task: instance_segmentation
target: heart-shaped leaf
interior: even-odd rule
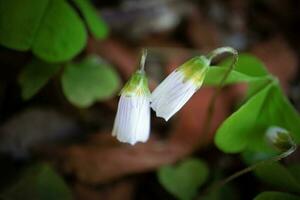
[[[30,49],[34,40],[35,35],[38,29],[42,19],[43,14],[47,8],[48,2],[51,0],[11,0],[7,1],[0,1],[0,43],[6,47],[22,51]]]
[[[64,71],[62,78],[62,83],[63,91],[68,100],[75,105],[79,107],[87,107],[96,101],[106,99],[112,97],[116,93],[118,89],[120,84],[120,80],[117,74],[113,68],[104,62],[97,56],[89,56],[81,61],[80,63],[71,63],[67,65]]]
[[[80,52],[84,47],[86,43],[87,36],[86,31],[84,25],[82,21],[72,7],[68,3],[63,0],[50,0],[47,9],[44,14],[43,19],[36,34],[36,36],[32,48],[33,53],[44,60],[51,62],[58,62],[68,60],[72,58]]]
[[[73,0],[80,10],[85,20],[90,31],[95,38],[100,39],[106,38],[108,34],[108,28],[106,24],[102,19],[97,13],[97,12],[90,2],[90,0]]]
[[[183,161],[176,166],[165,166],[161,167],[158,171],[158,177],[159,181],[165,189],[179,199],[184,200],[189,200],[193,198],[197,193],[198,188],[204,183],[208,175],[208,169],[206,165],[203,161],[196,159],[189,159],[184,161]]]
[[[22,95],[23,99],[27,100],[29,99],[37,93],[48,81],[60,68],[60,64],[54,64],[46,63],[40,60],[35,59],[30,63],[24,67],[20,75],[20,77],[19,81],[22,91]]]
[[[254,170],[255,174],[263,181],[277,188],[283,189],[290,192],[300,192],[300,180],[298,180],[296,176],[294,176],[293,172],[289,170],[282,165],[276,162],[273,163],[261,165]]]
[[[35,55],[44,60],[50,62],[57,62],[69,60],[79,53],[84,47],[86,43],[87,35],[83,22],[72,7],[64,0],[12,0],[8,1],[0,1],[0,43],[6,47],[18,50],[27,50],[31,49]]]
[[[22,200],[26,199],[47,200],[69,200],[73,199],[71,190],[68,187],[64,181],[49,165],[45,164],[36,164],[25,171],[17,183],[13,185],[9,188],[5,190],[3,194],[1,194],[1,199],[8,200]]]
[[[271,191],[266,191],[268,192],[263,192],[258,195],[253,199],[255,200],[300,200],[300,197],[298,196],[287,193]]]
[[[240,152],[244,150],[259,151],[264,151],[268,152],[272,151],[271,147],[266,143],[265,136],[266,130],[271,126],[279,126],[291,132],[291,134],[298,144],[300,140],[300,119],[298,114],[283,94],[280,89],[276,80],[273,80],[262,89],[254,95],[243,105],[227,119],[222,124],[217,131],[215,142],[218,147],[225,152],[232,153]]]

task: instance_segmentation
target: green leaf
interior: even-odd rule
[[[14,49],[23,51],[28,50],[31,48],[33,42],[40,23],[41,23],[43,14],[47,8],[49,0],[11,0],[7,1],[3,0],[0,3],[0,43],[6,47]]]
[[[100,60],[100,58],[96,56],[89,56],[83,60],[79,63],[71,63],[67,65],[63,74],[62,79],[62,85],[64,93],[68,100],[75,105],[79,107],[88,107],[96,101],[106,99],[112,97],[116,93],[118,89],[120,84],[120,80],[117,74],[111,66],[109,66]]]
[[[265,136],[265,131],[271,126],[278,126],[290,131],[297,144],[300,142],[300,119],[298,114],[286,98],[282,93],[276,81],[271,82],[253,96],[243,105],[227,119],[223,123],[219,128],[215,137],[215,143],[222,151],[230,153],[237,153],[245,150],[271,152],[272,150],[270,146],[266,143]]]
[[[300,184],[299,180],[297,180],[289,170],[282,165],[276,162],[273,163],[261,165],[254,170],[255,174],[263,181],[277,188],[283,189],[290,192],[300,192]]]
[[[86,21],[88,27],[91,32],[95,38],[100,39],[106,38],[107,37],[109,32],[108,28],[106,24],[102,19],[97,13],[97,11],[90,2],[90,0],[73,0],[80,10],[83,16]]]
[[[157,173],[159,181],[164,188],[169,192],[179,199],[184,200],[188,200],[193,198],[197,193],[198,188],[204,183],[207,178],[209,173],[208,168],[204,162],[200,160],[196,159],[190,159],[183,161],[176,166],[164,166],[159,169]]]
[[[252,55],[247,53],[243,53],[239,54],[238,60],[235,66],[234,70],[243,74],[253,77],[261,77],[266,76],[268,75],[268,71],[266,69],[264,65],[259,59]],[[224,66],[226,67],[230,66],[232,59],[230,58],[228,59],[227,59],[220,64],[220,66]]]
[[[18,50],[32,50],[35,55],[44,60],[50,62],[57,62],[69,60],[78,54],[84,47],[86,43],[87,36],[84,24],[73,8],[64,0],[9,0],[9,1],[0,1],[0,43],[6,47]]]
[[[213,66],[208,69],[208,70],[203,83],[204,85],[213,86],[218,86],[224,77],[228,70],[229,69],[219,66]],[[229,84],[240,83],[255,82],[253,81],[265,80],[265,78],[250,76],[246,74],[233,70],[225,81],[225,85]]]
[[[267,71],[263,63],[258,59],[254,56],[250,54],[249,54],[244,53],[240,54],[237,62],[234,68],[234,69],[229,75],[224,84],[244,83],[246,82],[254,85],[255,86],[261,82],[265,80],[270,76]],[[224,76],[227,72],[232,60],[230,57],[222,62],[217,66],[214,66],[210,67],[206,75],[204,82],[205,85],[213,85],[215,86],[220,84],[220,82],[224,77]]]
[[[54,64],[46,63],[40,60],[35,59],[30,63],[24,67],[20,75],[19,83],[21,87],[22,91],[22,97],[25,101],[29,99],[37,93],[60,68],[60,64]]]
[[[258,195],[253,199],[256,200],[300,200],[300,197],[295,195],[290,194],[281,192],[269,191],[265,192],[263,192]]]
[[[275,152],[259,152],[247,151],[248,150],[241,152],[241,157],[244,163],[248,165],[251,165],[256,163],[260,161],[271,159],[271,158],[276,156],[279,153]]]
[[[294,177],[297,181],[299,184],[300,182],[300,163],[296,163],[298,164],[292,164],[288,166],[287,165],[289,172],[290,170],[290,172]]]
[[[35,40],[32,47],[33,53],[42,59],[51,62],[57,62],[69,60],[78,54],[85,46],[87,37],[85,28],[83,23],[77,14],[71,6],[63,0],[51,0],[44,15],[43,19],[37,32]]]
[[[26,199],[47,200],[69,200],[73,199],[71,191],[63,180],[49,165],[45,164],[36,164],[26,170],[20,178],[18,182],[6,190],[4,192],[1,196],[3,200],[22,200]]]

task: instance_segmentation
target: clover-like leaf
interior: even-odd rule
[[[188,159],[184,161],[175,166],[164,166],[159,169],[157,173],[159,181],[166,190],[176,197],[181,200],[188,200],[193,198],[197,193],[198,188],[204,183],[207,178],[208,174],[208,168],[204,162],[200,160],[196,159]]]
[[[95,38],[100,39],[106,38],[109,32],[108,28],[106,24],[100,16],[98,15],[96,10],[90,2],[90,0],[73,0],[80,10],[83,16],[90,31]]]
[[[84,25],[82,21],[75,11],[68,3],[63,0],[50,0],[36,35],[32,48],[34,54],[43,59],[50,62],[58,62],[68,60],[72,58],[80,52],[85,46],[87,37],[86,32]]]
[[[68,187],[64,181],[49,165],[45,164],[37,164],[32,166],[25,171],[20,178],[17,183],[14,184],[10,187],[5,190],[1,195],[1,199],[19,200],[30,199],[57,200],[69,200],[73,199],[71,190]]]
[[[274,187],[286,190],[286,191],[295,192],[300,192],[300,180],[299,180],[293,175],[294,174],[282,165],[278,163],[274,162],[275,163],[266,164],[258,166],[254,171],[257,176],[263,181]]]
[[[84,47],[86,43],[87,36],[84,24],[73,8],[64,0],[12,0],[8,1],[0,1],[0,43],[6,47],[18,50],[32,50],[35,55],[44,60],[50,62],[57,62],[69,60],[78,54]]]
[[[258,195],[253,199],[256,200],[300,200],[300,196],[293,195],[288,193],[279,192],[271,191],[266,191],[268,192],[263,192]]]
[[[117,74],[113,68],[104,62],[97,56],[90,56],[77,63],[69,63],[66,67],[63,73],[62,79],[62,83],[63,91],[68,100],[75,105],[79,107],[87,107],[94,103],[95,101],[102,100],[112,97],[116,93],[118,89],[120,84],[120,80]]]
[[[300,119],[298,114],[283,94],[279,87],[277,82],[273,80],[262,89],[254,95],[243,105],[227,119],[222,124],[217,131],[215,139],[216,144],[222,151],[230,153],[237,153],[245,150],[270,152],[273,149],[266,143],[265,136],[266,130],[271,126],[276,126],[281,127],[289,131],[298,144],[300,140]]]
[[[37,59],[34,60],[24,67],[20,75],[19,81],[22,91],[22,98],[26,100],[30,99],[33,96],[41,89],[56,72],[60,69],[60,65],[59,64],[55,64],[47,63]]]
[[[18,50],[29,50],[31,47],[33,42],[40,23],[41,23],[43,14],[47,8],[48,2],[51,0],[11,0],[7,1],[0,1],[0,43],[6,47]]]

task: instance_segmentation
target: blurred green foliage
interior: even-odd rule
[[[71,59],[80,53],[86,45],[87,37],[87,32],[83,22],[75,10],[67,1],[63,0],[11,0],[9,1],[0,1],[0,44],[12,49],[23,51],[31,50],[36,56],[45,61],[50,62],[63,62]],[[105,38],[108,33],[108,29],[105,23],[97,15],[96,11],[92,6],[89,1],[85,1],[75,0],[76,4],[81,11],[92,34],[97,38]]]
[[[70,60],[80,53],[86,45],[87,39],[87,33],[85,23],[93,36],[97,39],[103,39],[107,37],[109,31],[107,26],[103,20],[98,16],[97,11],[90,2],[89,0],[72,0],[76,9],[68,1],[62,0],[13,0],[9,1],[0,1],[0,44],[6,47],[21,51],[26,51],[31,50],[39,59],[34,58],[31,62],[24,67],[20,74],[19,83],[21,87],[23,99],[27,100],[34,96],[48,81],[52,77],[62,68],[62,85],[63,91],[69,101],[75,105],[81,107],[85,107],[89,106],[97,100],[105,99],[114,95],[119,87],[120,81],[118,75],[112,68],[95,56],[87,56],[81,63],[70,62]],[[85,25],[76,10],[77,8],[84,19]]]
[[[188,200],[194,198],[200,186],[205,182],[208,177],[209,170],[206,164],[202,161],[198,159],[193,159],[189,158],[181,162],[175,166],[164,166],[159,169],[157,173],[159,181],[165,188],[168,191],[176,197],[181,200]]]
[[[34,60],[24,67],[20,75],[19,79],[19,83],[21,87],[22,93],[22,97],[25,101],[29,99],[37,93],[38,93],[40,89],[44,86],[55,73],[57,73],[61,66],[62,65],[51,63],[47,63],[43,61],[36,59],[34,59]]]
[[[43,163],[39,163],[32,166],[25,170],[17,182],[8,188],[0,195],[3,200],[36,200],[69,200],[73,199],[71,190],[68,187],[62,178],[48,165]]]
[[[300,197],[298,196],[297,196],[290,194],[281,192],[267,191],[269,192],[265,192],[261,193],[254,198],[254,200],[300,200]]]
[[[118,75],[114,69],[106,63],[103,62],[100,58],[96,56],[91,55],[78,63],[72,62],[68,63],[63,73],[61,81],[62,83],[63,91],[69,101],[75,105],[79,107],[87,107],[96,101],[106,99],[113,96],[119,88],[120,84],[120,80]]]
[[[300,179],[295,178],[300,175],[300,171],[294,170],[295,171],[290,170],[282,165],[278,163],[274,162],[275,163],[265,164],[260,166],[255,169],[255,173],[259,179],[268,184],[278,189],[282,189],[289,192],[293,192],[300,193]]]

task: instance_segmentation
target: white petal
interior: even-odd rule
[[[153,92],[151,98],[151,106],[153,110],[155,110],[157,116],[163,118],[167,121],[177,112],[182,108],[184,104],[188,101],[197,90],[197,86],[191,81],[184,81],[183,75],[180,71],[176,71],[171,73]]]
[[[144,142],[148,140],[150,131],[150,108],[149,97],[145,96],[127,96],[121,95],[119,103],[116,117],[112,134],[117,137],[118,141],[129,143],[133,145],[137,142]]]

